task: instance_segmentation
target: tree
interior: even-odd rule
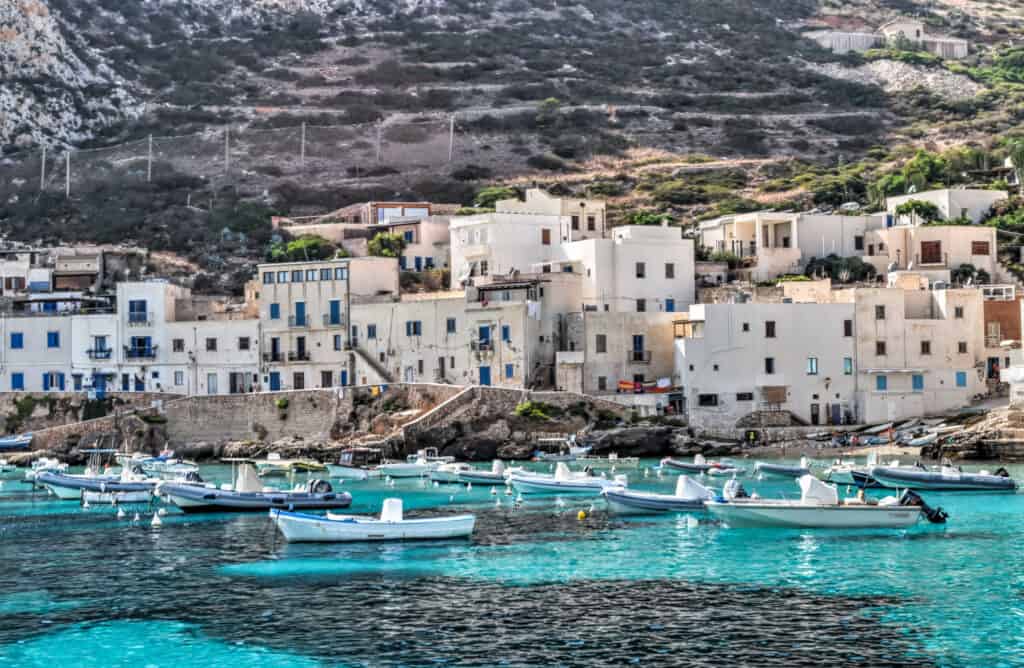
[[[374,236],[368,243],[368,252],[374,256],[396,258],[400,257],[406,246],[406,241],[400,234],[381,232]]]
[[[1024,197],[1024,140],[1016,139],[1008,143],[1007,148],[1009,157],[1019,184],[1019,194]]]
[[[632,225],[660,225],[665,220],[671,221],[670,215],[649,211],[637,211],[630,214],[626,217],[627,224]]]
[[[929,184],[943,181],[949,170],[947,162],[943,157],[922,149],[917,152],[915,156],[904,165],[902,173],[907,184],[915,186],[917,192],[926,189]]]
[[[473,202],[473,206],[477,208],[482,208],[493,209],[498,200],[517,198],[517,192],[513,189],[508,187],[492,186],[479,191],[476,195]]]
[[[930,223],[937,221],[941,218],[941,213],[937,205],[923,200],[912,199],[900,205],[895,210],[896,216],[909,216],[914,220]]]
[[[325,260],[335,257],[340,253],[344,256],[344,251],[340,250],[330,242],[318,236],[312,235],[303,235],[293,240],[274,244],[271,248],[267,258],[272,262],[288,262]]]

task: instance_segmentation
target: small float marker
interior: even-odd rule
[[[119,519],[123,519],[126,517],[126,513],[123,508],[118,508],[117,513],[117,518]]]
[[[151,522],[151,526],[155,528],[162,526],[162,521],[160,517],[159,513],[154,513]]]
[[[578,520],[582,521],[586,519],[586,513],[584,510],[580,510],[577,515]]]

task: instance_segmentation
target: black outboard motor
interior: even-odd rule
[[[334,491],[331,485],[327,480],[319,479],[311,479],[308,484],[308,492],[312,494],[325,494]]]
[[[935,524],[945,524],[949,515],[940,507],[934,509],[927,505],[921,497],[915,492],[911,490],[905,490],[899,500],[899,505],[904,506],[917,506],[921,508],[928,521]]]
[[[146,475],[141,465],[135,463],[130,470],[131,473],[138,476],[144,476]]]
[[[999,477],[1009,478],[1010,476],[1009,472],[1003,467],[998,468],[992,475]]]
[[[184,477],[184,482],[191,484],[204,484],[204,481],[197,471],[188,471]]]
[[[749,498],[748,494],[744,488],[741,482],[734,478],[727,480],[723,487],[722,495],[728,502],[737,499]]]

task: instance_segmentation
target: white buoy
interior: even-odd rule
[[[90,508],[90,504],[87,499],[84,502],[83,500],[82,508],[86,510]]]
[[[506,487],[505,494],[507,496],[511,496],[513,495],[513,491],[511,487]]]
[[[123,519],[126,517],[126,513],[123,508],[118,508],[117,513],[117,518],[119,519]]]
[[[388,481],[388,486],[393,487],[395,486],[395,480],[389,478]]]
[[[502,505],[500,497],[496,497],[495,501],[495,505],[496,507],[500,507]]]
[[[645,468],[644,471],[643,477],[646,478],[648,478],[649,477],[650,469]]]
[[[699,526],[699,522],[697,518],[691,515],[687,515],[687,528],[690,529],[695,528]]]
[[[449,500],[450,504],[452,502],[454,502],[455,497],[454,495],[450,495]]]
[[[151,526],[155,528],[162,526],[162,521],[158,513],[154,513],[151,522]]]
[[[434,481],[433,483],[433,487],[437,488],[439,487],[439,483],[438,481]]]
[[[587,511],[589,515],[590,514],[594,512],[595,508],[595,507],[592,503]]]
[[[492,486],[490,493],[492,496],[496,496],[497,494],[497,489],[493,487]]]
[[[167,515],[167,511],[165,508],[161,508],[157,511],[160,517],[164,517]]]
[[[471,483],[467,483],[466,488],[467,492],[471,492],[472,490],[472,483],[470,482]]]
[[[133,520],[133,522],[139,522],[140,520],[140,515],[137,511],[134,515]]]
[[[555,505],[560,508],[564,508],[566,504],[564,499],[560,497],[557,497],[555,501]]]

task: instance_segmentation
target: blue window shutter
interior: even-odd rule
[[[406,324],[406,336],[412,336],[412,321],[407,321]]]
[[[967,387],[967,373],[959,370],[956,374],[956,386],[960,388]]]
[[[23,333],[19,332],[12,332],[10,336],[10,345],[11,349],[22,349],[24,340]]]
[[[502,340],[508,342],[511,340],[510,329],[510,325],[502,325]]]
[[[61,392],[65,390],[65,374],[61,372],[57,374],[58,388]]]
[[[280,319],[280,303],[270,303],[270,319]]]
[[[665,312],[675,312],[675,304],[674,299],[670,299],[666,299],[665,304]]]
[[[912,377],[912,387],[914,391],[923,391],[924,387],[924,379],[923,375],[918,374],[914,374]]]
[[[50,377],[49,373],[43,373],[42,377],[42,381],[43,391],[48,391],[50,388]]]
[[[514,373],[514,365],[512,364],[506,364],[506,378],[510,379],[511,378],[513,377]]]
[[[887,391],[887,377],[880,375],[876,377],[876,391]]]
[[[11,379],[11,390],[24,390],[24,375],[19,372],[12,374]]]
[[[405,270],[407,265],[405,256],[401,256],[397,259],[399,260],[399,265],[400,269]]]

